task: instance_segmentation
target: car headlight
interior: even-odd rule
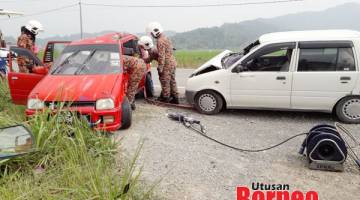
[[[96,101],[96,110],[102,110],[113,109],[114,107],[114,102],[111,98],[107,98],[105,99],[100,99]]]
[[[27,104],[27,108],[30,109],[35,109],[35,110],[39,109],[43,109],[44,107],[44,102],[39,99],[35,98],[34,100],[34,98],[30,98],[29,100],[28,98]]]

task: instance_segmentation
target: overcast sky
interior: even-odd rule
[[[146,24],[151,21],[159,21],[163,26],[165,30],[173,30],[179,32],[186,31],[201,27],[205,27],[218,26],[224,23],[238,22],[251,19],[262,18],[269,18],[297,12],[314,11],[322,10],[349,2],[355,2],[360,3],[360,0],[305,0],[297,2],[256,5],[250,5],[227,7],[185,8],[130,8],[108,7],[99,7],[83,5],[83,12],[84,32],[98,32],[104,30],[111,30],[131,32],[135,33],[140,32],[144,32]],[[79,33],[79,6],[69,8],[34,16],[19,18],[9,18],[5,16],[0,16],[0,27],[5,35],[18,36],[20,30],[20,26],[26,24],[27,20],[35,19],[39,21],[44,25],[45,31],[38,36],[42,38],[57,35],[63,35]],[[44,11],[78,3],[79,0],[0,0],[0,8],[5,9],[19,11],[29,14],[38,13]],[[83,3],[115,4],[138,5],[177,5],[188,4],[192,5],[205,4],[232,3],[255,2],[274,1],[272,0],[166,0],[156,0],[152,1],[140,0],[82,0]]]

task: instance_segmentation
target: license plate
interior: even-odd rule
[[[74,121],[74,117],[72,113],[70,112],[64,112],[66,113],[62,113],[58,114],[57,118],[57,122],[60,123],[72,124]]]

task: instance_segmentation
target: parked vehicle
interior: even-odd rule
[[[205,114],[215,114],[226,108],[266,109],[287,110],[317,111],[322,112],[335,113],[341,121],[349,123],[360,123],[360,88],[359,71],[360,49],[360,32],[347,30],[324,30],[322,31],[306,31],[284,32],[266,34],[262,36],[239,53],[233,53],[227,50],[209,61],[193,72],[186,85],[186,95],[188,102],[195,105],[198,111]]]
[[[45,108],[56,110],[58,104],[64,104],[77,113],[78,115],[87,119],[90,125],[97,129],[103,129],[108,131],[112,131],[122,128],[128,128],[131,124],[131,111],[130,106],[125,94],[127,87],[129,76],[128,72],[123,68],[122,61],[122,55],[139,56],[140,52],[138,48],[136,36],[129,34],[113,33],[94,38],[87,39],[71,42],[50,42],[45,49],[43,63],[34,55],[25,49],[14,47],[9,49],[19,55],[26,56],[36,65],[30,69],[31,73],[19,73],[16,58],[12,56],[9,60],[10,71],[8,74],[8,78],[12,100],[16,104],[20,104],[27,105],[26,116],[33,116],[36,112]],[[152,96],[153,88],[151,76],[150,65],[148,65],[144,77],[139,86],[139,93],[145,90],[148,96]],[[45,66],[53,66],[50,68]]]
[[[8,71],[7,56],[9,52],[8,49],[4,48],[0,48],[0,78],[6,78],[7,72]]]

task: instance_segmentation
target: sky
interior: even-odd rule
[[[284,3],[253,5],[247,5],[227,7],[185,8],[129,8],[82,5],[83,19],[83,28],[84,32],[99,32],[105,30],[123,31],[133,33],[144,32],[147,24],[152,21],[156,21],[160,22],[165,30],[169,30],[180,32],[188,31],[197,28],[219,26],[225,23],[231,23],[260,18],[269,18],[294,13],[312,11],[318,11],[346,3],[353,2],[360,3],[360,0],[304,0]],[[40,33],[38,37],[43,38],[58,35],[68,35],[80,32],[79,13],[79,0],[0,0],[0,8],[10,10],[19,11],[29,15],[41,13],[39,15],[27,16],[21,18],[0,16],[0,28],[3,32],[6,35],[15,37],[19,35],[20,27],[26,24],[28,20],[34,19],[39,21],[43,24],[45,31]],[[155,0],[151,1],[141,0],[80,0],[84,3],[90,4],[143,5],[181,5],[185,4],[189,5],[210,4],[233,3],[262,2],[275,0],[166,0]],[[51,12],[43,12],[53,9],[64,7],[69,5],[73,5],[73,7]]]

